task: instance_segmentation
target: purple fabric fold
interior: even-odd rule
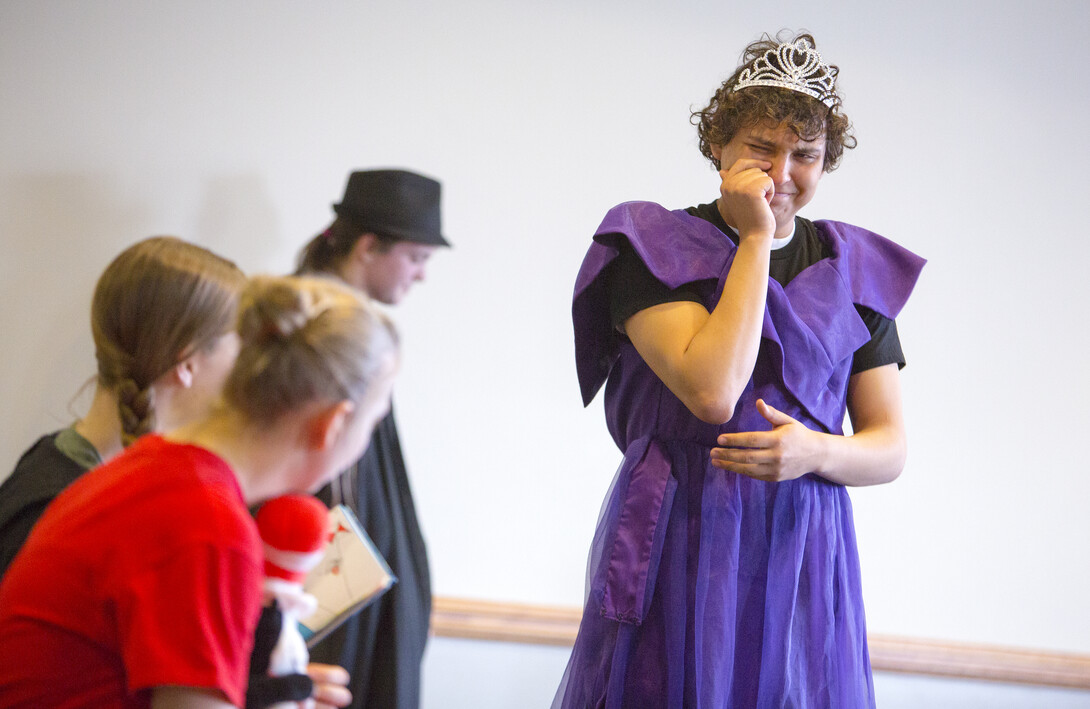
[[[616,492],[624,501],[611,534],[612,540],[605,549],[608,556],[601,588],[603,617],[626,623],[641,624],[654,590],[654,583],[665,532],[664,520],[668,518],[676,485],[670,474],[670,466],[660,445],[653,440],[643,439],[632,444],[618,474]]]
[[[609,211],[594,235],[595,242],[588,251],[577,277],[573,302],[573,318],[576,324],[576,363],[584,404],[588,404],[604,382],[617,355],[619,344],[612,330],[606,286],[600,275],[619,252],[616,239],[623,238],[630,242],[655,276],[672,288],[694,280],[718,279],[733,255],[733,245],[728,251],[721,248],[730,240],[707,222],[681,211],[671,212],[656,204],[645,202],[629,202],[617,206]]]

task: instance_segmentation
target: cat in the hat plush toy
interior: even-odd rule
[[[259,622],[251,664],[251,686],[247,701],[248,709],[263,707],[297,707],[296,702],[310,697],[313,685],[306,673],[309,654],[298,628],[298,620],[309,616],[316,608],[316,600],[302,588],[306,575],[321,559],[330,536],[327,507],[315,497],[301,494],[289,494],[266,502],[258,511],[256,520],[265,550],[265,577],[264,586],[266,605]]]

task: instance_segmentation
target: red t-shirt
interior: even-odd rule
[[[216,689],[237,706],[244,703],[249,657],[261,604],[262,554],[259,536],[232,471],[223,460],[203,448],[169,442],[157,436],[146,436],[113,460],[81,477],[50,505],[0,584],[0,693],[5,707],[148,707],[151,689],[164,685]]]

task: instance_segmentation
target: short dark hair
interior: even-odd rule
[[[805,39],[816,48],[813,37],[805,32],[788,38],[782,30],[775,38],[766,34],[745,48],[739,65],[733,73],[717,90],[706,107],[691,113],[691,120],[698,130],[700,152],[718,169],[723,169],[712,153],[712,145],[725,146],[740,129],[764,123],[786,126],[801,139],[811,141],[825,135],[824,171],[829,172],[837,167],[845,149],[855,148],[857,143],[850,120],[842,111],[838,95],[830,106],[801,92],[779,87],[753,86],[734,92],[742,72],[756,60],[783,44]],[[834,65],[829,65],[835,76],[839,69]]]

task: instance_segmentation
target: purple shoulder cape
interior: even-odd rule
[[[870,335],[853,308],[841,307],[849,302],[865,306],[894,319],[907,301],[926,260],[872,232],[840,222],[819,221],[814,224],[834,255],[807,268],[785,288],[770,279],[762,338],[776,346],[763,365],[777,368],[784,386],[808,407],[816,420],[833,423],[843,412],[843,402],[825,391],[834,371]],[[611,326],[607,279],[602,277],[607,265],[618,255],[621,242],[628,241],[655,277],[671,288],[696,280],[719,279],[716,299],[737,247],[711,224],[682,210],[672,211],[650,202],[627,202],[610,209],[597,231],[577,277],[573,303],[577,371],[584,405],[589,404],[604,383],[618,357],[623,340]],[[783,357],[786,351],[806,351],[806,357]]]

